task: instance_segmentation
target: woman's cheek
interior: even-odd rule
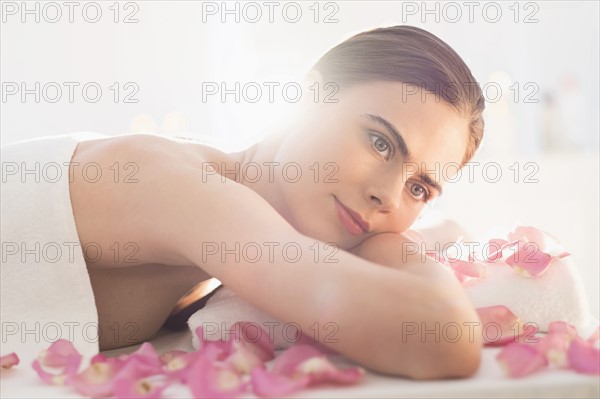
[[[414,207],[410,207],[403,203],[399,209],[400,218],[401,232],[408,230],[414,223],[417,219],[419,214],[419,209],[415,209]]]

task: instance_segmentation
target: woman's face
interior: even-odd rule
[[[437,198],[444,183],[455,175],[466,151],[468,140],[468,120],[459,116],[449,105],[432,94],[400,82],[371,82],[350,87],[336,94],[337,103],[312,104],[309,116],[301,128],[284,139],[274,159],[281,167],[288,165],[284,179],[278,179],[277,189],[286,219],[302,234],[327,242],[333,242],[343,249],[350,249],[374,234],[386,232],[402,233],[411,227],[428,201]],[[364,220],[363,229],[348,221],[347,213],[339,210],[344,207],[349,208]],[[302,174],[302,178],[296,179],[298,169]]]

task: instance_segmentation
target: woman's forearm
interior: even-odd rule
[[[324,254],[330,251],[320,243],[308,238],[284,235],[279,238],[280,248],[287,242],[294,242],[304,255],[297,263],[289,263],[274,250],[273,262],[262,262],[251,265],[242,261],[214,268],[215,276],[231,289],[254,305],[284,322],[297,323],[305,333],[341,353],[377,371],[416,378],[439,378],[468,375],[477,368],[477,337],[472,337],[473,343],[467,342],[469,325],[462,323],[476,321],[463,302],[454,300],[452,290],[418,275],[377,265],[342,251],[336,254],[337,263],[314,262],[316,244]],[[456,329],[449,332],[447,325],[451,323],[458,325],[463,336],[462,340],[453,343],[446,339],[449,333],[454,337]],[[230,268],[226,274],[222,267]],[[238,278],[231,278],[234,273]]]

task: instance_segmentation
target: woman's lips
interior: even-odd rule
[[[357,236],[362,234],[366,232],[366,231],[353,217],[350,212],[353,212],[347,208],[334,196],[335,200],[337,214],[342,224],[350,234]]]

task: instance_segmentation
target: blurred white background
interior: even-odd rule
[[[152,132],[171,136],[212,137],[226,150],[240,149],[264,137],[271,129],[285,127],[285,115],[291,104],[282,99],[281,86],[288,82],[297,82],[325,51],[354,34],[373,27],[407,24],[427,29],[452,46],[466,61],[478,81],[487,88],[486,130],[483,145],[473,162],[500,164],[503,175],[496,183],[491,169],[485,176],[481,167],[473,169],[473,181],[464,175],[459,182],[447,185],[446,194],[434,205],[463,224],[476,238],[495,225],[530,224],[555,234],[572,253],[583,275],[593,311],[598,315],[599,301],[599,3],[595,1],[471,2],[420,2],[393,1],[275,2],[271,23],[266,2],[227,2],[227,9],[239,11],[223,15],[222,2],[169,1],[75,2],[70,21],[69,8],[61,2],[2,2],[0,71],[2,84],[0,123],[2,144],[34,137],[78,131],[95,131],[111,135],[133,132]],[[225,81],[230,89],[234,82],[280,82],[273,102],[268,102],[266,86],[261,101],[235,103],[231,94],[224,103],[216,95],[202,100],[203,83]],[[93,103],[97,86],[103,91]],[[302,12],[297,22],[292,22],[298,9]],[[73,98],[69,100],[69,84],[73,89]]]

